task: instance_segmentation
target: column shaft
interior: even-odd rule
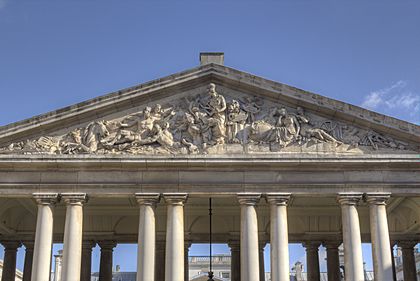
[[[310,281],[320,281],[319,255],[318,252],[320,244],[322,243],[319,242],[308,242],[303,244],[306,249],[307,261],[307,280]]]
[[[265,281],[265,273],[264,256],[264,250],[266,243],[262,242],[259,246],[259,256],[260,274],[260,281]]]
[[[191,242],[187,241],[185,242],[184,243],[184,275],[184,279],[185,281],[189,281],[189,249],[191,245]]]
[[[32,242],[24,242],[25,250],[24,268],[23,271],[23,281],[31,281],[31,277],[33,258],[34,246],[34,242],[30,241]]]
[[[333,241],[329,241],[323,244],[327,251],[327,269],[328,281],[340,281],[341,279],[340,267],[339,260],[339,252],[338,247],[340,246],[341,242]]]
[[[92,248],[97,244],[93,241],[83,241],[82,244],[82,256],[81,271],[81,275],[80,280],[83,281],[91,281],[92,263]]]
[[[390,244],[391,250],[392,265],[393,277],[393,281],[397,281],[396,274],[395,262],[394,249],[395,242],[391,242],[391,246]]]
[[[137,193],[136,198],[139,205],[139,223],[138,246],[137,281],[155,281],[155,248],[156,234],[155,209],[160,197],[160,194],[145,194]]]
[[[158,281],[165,281],[165,241],[157,241],[156,244],[156,265],[158,266],[155,266],[155,280]]]
[[[270,193],[266,195],[267,201],[270,205],[270,231],[271,277],[271,281],[289,281],[290,277],[289,262],[288,237],[287,205],[290,199],[290,194],[286,193]]]
[[[66,204],[66,213],[64,237],[63,248],[63,262],[61,280],[72,281],[80,280],[81,272],[81,261],[83,226],[83,204],[86,200],[86,194],[74,193],[66,193],[62,194],[62,198]]]
[[[6,241],[1,243],[4,247],[4,257],[3,264],[1,281],[14,281],[16,276],[16,264],[17,250],[21,245],[21,243],[17,241]]]
[[[345,277],[346,281],[364,281],[364,273],[362,251],[360,229],[359,218],[356,205],[362,197],[362,194],[354,193],[343,193],[338,195],[338,200],[341,205],[342,219],[343,237],[345,272]]]
[[[50,281],[50,274],[53,231],[53,212],[54,206],[58,198],[58,193],[37,193],[32,195],[37,202],[38,206],[36,229],[34,249],[31,276],[31,280],[42,281]]]
[[[165,281],[184,281],[185,272],[184,261],[184,203],[187,198],[187,194],[163,194],[167,207],[167,220],[166,243],[165,268]]]
[[[115,241],[99,241],[98,244],[99,245],[101,249],[100,264],[99,277],[99,281],[112,281],[113,273],[113,250],[117,244],[116,243]]]
[[[261,194],[249,193],[238,193],[238,199],[241,206],[241,241],[240,245],[241,257],[241,281],[260,281],[259,253],[258,240],[258,222],[255,207],[261,196]]]
[[[238,241],[229,241],[229,246],[231,250],[231,275],[230,277],[231,281],[241,281],[240,276],[241,271],[240,268],[241,268],[240,263],[240,242]]]
[[[370,225],[374,271],[375,279],[383,281],[393,281],[392,262],[388,224],[386,210],[386,201],[390,196],[390,194],[378,193],[367,193],[366,199],[369,204],[370,216]]]
[[[398,244],[401,248],[402,252],[403,264],[403,271],[404,281],[417,281],[417,274],[415,258],[414,251],[414,247],[417,243],[409,241],[405,242],[405,241]]]

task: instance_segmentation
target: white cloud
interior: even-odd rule
[[[395,116],[399,118],[415,122],[420,122],[420,94],[415,94],[408,89],[408,82],[401,80],[388,87],[379,90],[373,91],[367,95],[362,103],[362,107],[364,107],[373,110],[377,110],[385,114]]]

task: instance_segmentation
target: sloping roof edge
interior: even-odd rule
[[[217,64],[207,64],[201,66],[167,76],[144,83],[107,94],[72,105],[0,127],[0,139],[9,137],[27,130],[37,128],[76,116],[76,115],[94,111],[104,107],[119,107],[115,104],[129,101],[136,97],[149,94],[158,89],[165,88],[196,79],[206,77],[213,77],[217,79],[229,81],[233,85],[240,87],[252,87],[260,92],[265,92],[278,95],[280,97],[300,102],[309,107],[314,111],[326,110],[329,111],[331,117],[339,117],[351,122],[362,124],[367,127],[394,135],[398,135],[412,141],[419,142],[420,138],[420,126],[412,123],[378,113],[347,103],[326,97],[291,86],[260,77],[255,75]]]

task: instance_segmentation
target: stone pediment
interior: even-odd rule
[[[411,153],[419,151],[420,128],[415,125],[304,91],[257,77],[219,65],[209,64],[195,69],[114,93],[54,112],[0,128],[0,154],[56,154],[60,155],[85,154],[105,155],[109,154],[132,155],[202,155],[243,154],[314,153],[357,155],[369,153]]]

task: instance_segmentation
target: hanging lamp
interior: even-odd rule
[[[209,268],[208,277],[208,281],[214,281],[213,276],[214,278],[214,275],[212,269],[212,198],[209,198]]]

